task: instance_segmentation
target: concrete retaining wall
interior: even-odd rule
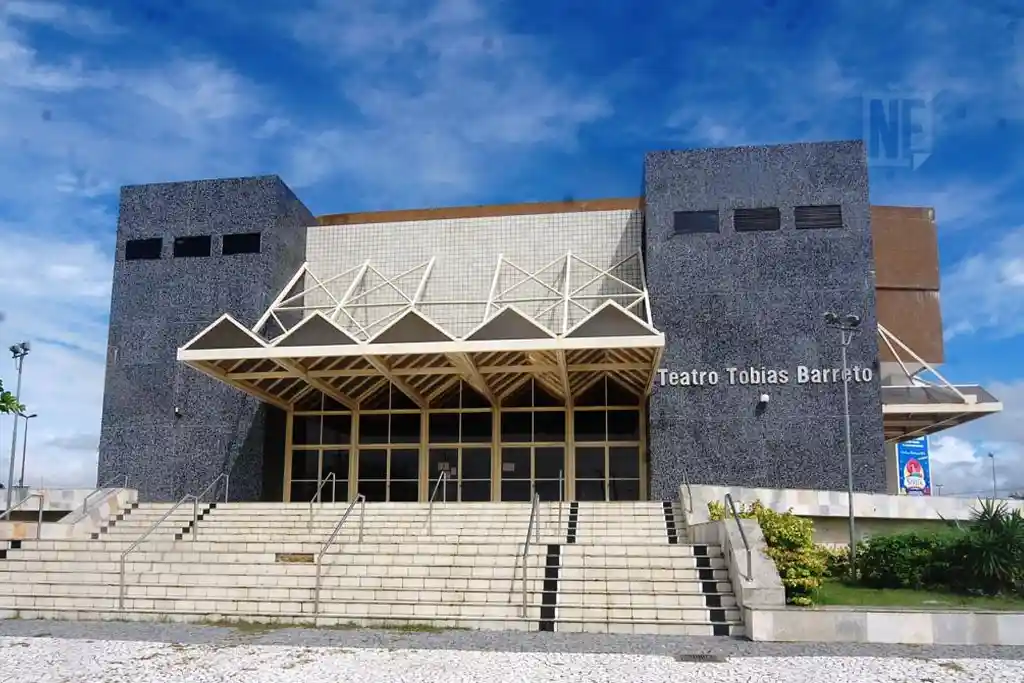
[[[748,638],[758,641],[803,642],[834,642],[957,645],[1024,645],[1024,613],[950,611],[901,611],[878,608],[841,608],[837,607],[803,608],[788,607],[773,609],[744,609],[744,620]]]

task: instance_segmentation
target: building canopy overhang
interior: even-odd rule
[[[1000,401],[982,387],[975,385],[953,385],[933,366],[923,359],[886,328],[878,325],[879,341],[889,349],[903,373],[901,382],[885,384],[881,388],[885,436],[886,442],[898,442],[917,437],[926,436],[1002,411],[1003,407]]]
[[[313,391],[354,410],[390,384],[422,408],[428,408],[463,381],[496,406],[532,378],[568,404],[604,377],[611,377],[641,400],[652,390],[665,340],[652,324],[649,301],[638,254],[607,269],[598,268],[571,254],[532,273],[499,257],[487,301],[425,301],[422,297],[433,261],[389,279],[369,264],[327,279],[317,278],[305,264],[251,329],[229,315],[222,316],[178,350],[179,361],[283,410],[295,405]],[[461,309],[480,303],[482,318],[457,334],[434,320],[425,310]],[[561,286],[543,275],[562,265]],[[617,269],[633,260],[632,278],[617,275]],[[332,281],[350,277],[343,292],[330,286]],[[515,290],[526,283],[540,290],[517,295]],[[514,282],[501,285],[501,275],[512,271]],[[390,299],[371,296],[382,291],[399,295]],[[406,277],[417,270],[418,284]],[[602,291],[592,295],[595,283]],[[377,275],[376,285],[366,280]]]

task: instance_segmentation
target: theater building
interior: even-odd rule
[[[930,208],[872,207],[868,199],[868,167],[861,142],[653,152],[646,156],[640,197],[313,216],[277,176],[124,187],[120,202],[99,466],[100,482],[126,472],[143,500],[173,501],[228,471],[233,500],[309,501],[323,480],[326,500],[425,501],[442,475],[447,501],[528,501],[535,490],[543,500],[671,500],[682,482],[775,488],[843,489],[847,482],[844,419],[849,414],[855,487],[861,491],[894,491],[894,443],[1000,411],[999,401],[979,386],[953,386],[940,375],[943,351],[935,216]],[[847,375],[842,374],[842,332],[824,322],[825,312],[858,319],[847,346]]]

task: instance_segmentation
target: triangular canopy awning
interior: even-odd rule
[[[513,306],[503,306],[460,340],[412,306],[397,315],[370,338],[362,342],[323,312],[313,312],[274,340],[265,340],[226,315],[179,349],[178,360],[278,407],[287,408],[314,390],[352,409],[390,383],[420,407],[427,408],[462,380],[496,405],[532,378],[568,404],[605,376],[611,377],[642,399],[652,389],[665,337],[635,315],[612,301],[599,306],[560,337]]]

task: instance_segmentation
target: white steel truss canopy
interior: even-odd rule
[[[388,279],[369,263],[330,278],[319,278],[304,264],[251,330],[225,314],[178,350],[178,359],[210,376],[230,384],[270,404],[286,409],[315,390],[353,410],[390,383],[423,409],[429,407],[462,380],[496,405],[532,378],[569,404],[603,377],[610,376],[641,399],[652,390],[665,339],[653,326],[641,262],[638,253],[604,270],[569,254],[532,273],[499,256],[486,301],[428,301],[424,297],[434,260]],[[438,322],[426,310],[438,310],[461,334]],[[463,318],[475,304],[483,314],[469,326]],[[516,291],[527,286],[533,289],[520,296]],[[550,274],[560,272],[558,283]]]
[[[937,369],[919,356],[883,325],[878,324],[879,339],[891,352],[905,375],[906,384],[881,386],[886,442],[897,442],[916,437],[929,435],[1003,410],[1002,404],[991,394],[978,385],[953,385],[940,374]],[[922,378],[926,373],[936,378],[931,381]],[[921,368],[915,371],[910,368]]]

